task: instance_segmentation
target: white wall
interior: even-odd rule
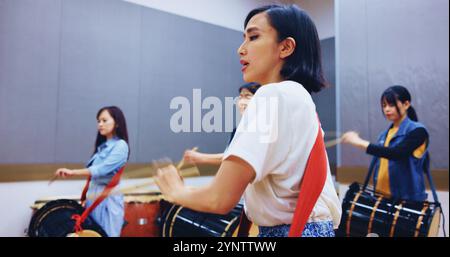
[[[24,232],[27,228],[33,211],[30,207],[35,201],[46,197],[61,196],[75,196],[79,195],[84,185],[85,181],[60,181],[56,180],[50,187],[46,181],[29,182],[7,183],[0,183],[0,203],[2,214],[1,213],[2,222],[0,222],[0,237],[19,237],[26,236]],[[443,210],[446,220],[446,231],[448,236],[449,226],[449,193],[446,191],[438,191],[438,197],[442,204]],[[207,183],[213,178],[209,176],[205,177],[193,177],[185,179],[187,185],[194,186],[202,185]],[[149,180],[145,179],[129,179],[122,181],[121,187],[138,184]],[[340,183],[339,187],[341,202],[349,186]],[[148,190],[156,190],[156,187],[149,187]],[[442,228],[438,233],[442,237]],[[430,200],[432,200],[430,192],[428,192]]]
[[[0,183],[0,196],[1,216],[2,222],[0,222],[0,237],[22,237],[26,235],[25,231],[28,227],[32,215],[32,211],[31,207],[36,200],[51,197],[56,197],[64,198],[68,196],[73,197],[80,195],[85,184],[84,180],[68,181],[62,181],[58,180],[49,186],[47,181],[26,182],[4,183]],[[185,179],[186,184],[192,186],[197,186],[206,184],[213,178],[209,176],[203,176],[201,177],[193,177]],[[128,179],[122,181],[120,187],[125,187],[142,183],[148,181],[148,179]],[[145,190],[157,190],[156,186],[145,188]]]
[[[279,3],[279,1],[271,0],[213,0],[215,1],[207,0],[169,0],[171,1],[163,0],[123,0],[125,1],[134,3],[171,13],[190,18],[235,30],[242,31],[244,20],[248,12],[254,8],[260,6],[267,4]]]
[[[320,40],[334,36],[334,0],[243,0],[188,0],[190,1],[182,0],[123,0],[156,9],[205,22],[239,31],[243,31],[243,23],[248,12],[257,7],[269,4],[286,4],[295,3],[308,12],[316,24],[319,34]]]
[[[306,10],[313,20],[314,21],[318,31],[319,37],[322,41],[322,39],[330,38],[335,36],[335,25],[334,4],[335,0],[297,0],[292,2],[298,5],[303,9]]]

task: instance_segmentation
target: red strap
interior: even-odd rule
[[[82,224],[89,215],[109,194],[112,189],[119,183],[121,175],[122,174],[125,167],[122,167],[112,178],[111,180],[100,195],[89,208],[85,209],[81,216],[77,214],[73,214],[71,218],[75,220],[75,224],[74,228],[75,232],[80,232],[82,229]],[[82,204],[86,199],[86,194],[88,190],[90,181],[92,176],[88,176],[87,182],[83,190],[81,198]]]
[[[82,192],[81,199],[81,201],[82,205],[83,205],[86,199],[86,195],[88,190],[91,179],[91,176],[89,175],[84,188]]]
[[[301,237],[305,225],[324,187],[327,175],[328,164],[325,146],[322,134],[322,130],[319,121],[319,128],[316,140],[310,154],[300,186],[299,195],[297,203],[288,237]]]

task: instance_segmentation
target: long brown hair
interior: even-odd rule
[[[118,138],[122,139],[129,145],[127,128],[126,124],[126,120],[124,115],[120,108],[119,108],[115,106],[108,106],[100,109],[97,114],[96,118],[98,119],[101,113],[106,110],[110,114],[113,119],[115,123],[115,126],[114,133]],[[97,134],[94,151],[93,153],[94,155],[97,151],[98,147],[99,146],[105,142],[106,142],[106,137],[100,134],[100,132],[97,132]],[[128,153],[128,158],[129,160],[130,151]]]

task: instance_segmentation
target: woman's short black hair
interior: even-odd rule
[[[295,5],[267,5],[250,11],[245,20],[244,25],[245,29],[248,23],[253,16],[260,13],[266,13],[270,24],[277,31],[279,43],[290,36],[296,41],[296,47],[292,55],[287,58],[280,72],[282,77],[287,80],[292,80],[302,84],[305,89],[310,93],[319,91],[327,85],[323,75],[323,70],[321,60],[321,50],[319,37],[314,23],[305,11]]]
[[[247,89],[249,91],[254,95],[256,92],[261,86],[259,83],[254,82],[250,82],[250,83],[245,84],[240,87],[239,90],[239,92],[240,94],[243,89]]]

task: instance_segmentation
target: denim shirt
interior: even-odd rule
[[[111,139],[98,146],[97,151],[91,158],[87,163],[88,168],[91,174],[91,181],[96,184],[107,185],[116,172],[123,166],[124,166],[127,161],[129,149],[127,143],[123,140],[115,137]]]
[[[97,196],[101,194],[106,186],[122,166],[127,162],[129,149],[127,144],[125,141],[116,137],[107,141],[98,147],[97,151],[88,162],[86,165],[91,173],[91,182],[87,193],[88,199],[86,202],[87,207],[93,204],[93,200],[88,198],[91,196]],[[111,195],[106,198],[92,211],[90,215],[105,231],[110,237],[116,237],[120,236],[122,227],[124,222],[124,202],[123,195]]]
[[[388,164],[390,188],[392,197],[398,199],[418,201],[423,201],[427,199],[427,195],[425,191],[424,170],[424,163],[426,152],[421,158],[417,158],[411,155],[407,158],[398,160],[389,160]],[[410,132],[418,128],[425,128],[423,124],[413,121],[406,117],[405,119],[400,125],[399,129],[390,142],[388,146],[392,147],[398,145],[406,136]],[[378,157],[374,157],[375,164],[374,167],[374,187],[376,187],[379,165],[380,161]],[[377,143],[378,144],[383,146],[390,127],[380,134]]]

